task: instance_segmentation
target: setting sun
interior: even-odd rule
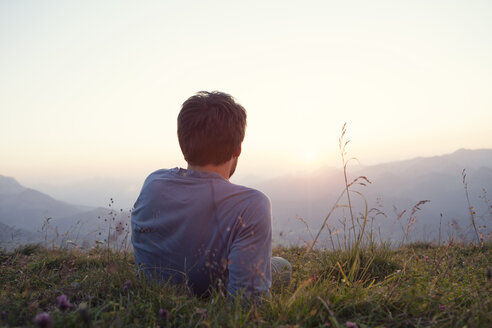
[[[303,163],[304,162],[306,164],[313,164],[318,162],[319,160],[319,155],[315,150],[308,148],[303,150],[302,150],[299,156]]]
[[[101,176],[139,180],[153,169],[185,165],[176,137],[176,118],[182,102],[199,90],[220,90],[231,94],[246,108],[248,115],[247,131],[237,175],[280,175],[300,169],[339,165],[337,142],[342,124],[347,121],[351,140],[350,153],[366,165],[415,157],[450,153],[460,148],[490,148],[492,139],[489,123],[492,119],[491,103],[487,87],[491,85],[490,21],[483,3],[449,5],[444,1],[428,4],[425,11],[418,5],[395,3],[357,4],[322,2],[310,5],[288,5],[276,1],[254,5],[242,3],[217,5],[217,12],[208,4],[198,2],[189,10],[189,4],[176,2],[152,2],[147,6],[117,3],[117,15],[110,3],[92,4],[69,2],[53,5],[4,2],[0,11],[0,31],[1,47],[0,58],[0,150],[2,154],[0,172],[31,184],[44,184],[52,180],[67,183]],[[109,26],[107,13],[112,13]],[[177,13],[186,13],[186,20]]]

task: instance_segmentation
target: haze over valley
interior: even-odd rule
[[[492,149],[471,150],[461,149],[453,153],[432,157],[423,157],[369,166],[348,166],[349,181],[359,176],[364,176],[372,182],[366,186],[354,185],[351,189],[359,191],[367,201],[371,226],[381,240],[396,243],[406,240],[437,241],[441,230],[441,239],[471,240],[476,237],[471,227],[470,214],[464,188],[462,173],[465,168],[470,199],[480,231],[485,235],[492,231],[492,202],[486,192],[492,190]],[[104,242],[108,236],[109,227],[114,232],[119,223],[118,238],[123,239],[128,229],[129,212],[137,196],[142,182],[95,179],[72,185],[56,185],[56,181],[47,182],[40,191],[22,186],[12,177],[0,176],[0,241],[5,248],[18,243],[53,241],[88,247],[98,241]],[[271,179],[246,177],[232,181],[259,189],[271,198],[273,210],[274,243],[279,244],[305,244],[311,241],[339,195],[345,189],[343,172],[340,168],[324,167],[315,171],[281,176]],[[345,206],[347,199],[343,196],[337,208],[327,222],[334,239],[330,239],[329,231],[325,229],[317,243],[321,246],[332,246],[331,241],[343,235],[343,221],[350,218]],[[363,198],[353,192],[352,204],[356,218],[364,211]],[[423,204],[412,215],[412,208],[421,201],[430,201]],[[410,222],[410,229],[405,231]]]

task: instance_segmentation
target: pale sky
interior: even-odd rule
[[[339,167],[338,138],[343,123],[348,122],[349,152],[366,165],[421,156],[430,156],[453,152],[459,148],[492,148],[492,1],[482,1],[143,1],[0,1],[0,174],[15,177],[23,182],[63,182],[95,177],[142,178],[155,169],[185,165],[176,137],[176,119],[182,103],[199,90],[219,90],[232,94],[248,111],[248,127],[237,174],[268,176],[329,165]]]

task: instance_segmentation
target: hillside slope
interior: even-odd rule
[[[362,278],[348,283],[338,269],[340,261],[347,258],[348,253],[315,252],[305,255],[303,249],[295,248],[274,249],[273,254],[288,259],[293,267],[292,279],[288,287],[273,286],[271,297],[255,304],[224,296],[220,291],[213,291],[210,297],[198,298],[183,286],[159,285],[137,278],[133,254],[108,252],[103,248],[94,249],[88,253],[63,250],[50,250],[34,247],[24,247],[12,253],[0,253],[0,284],[3,288],[0,294],[0,326],[29,326],[41,312],[56,327],[108,327],[112,326],[167,327],[413,327],[492,327],[492,278],[487,278],[487,268],[492,268],[492,245],[482,247],[457,245],[434,247],[428,244],[416,244],[393,250],[381,248],[363,250],[361,266],[368,268]],[[67,299],[62,303],[56,301],[63,294]],[[374,255],[373,265],[365,261]]]
[[[21,244],[29,241],[38,240],[48,237],[50,240],[58,236],[63,235],[65,239],[80,243],[86,241],[91,243],[100,239],[104,239],[111,224],[115,224],[121,221],[125,223],[129,222],[129,213],[124,211],[117,211],[106,208],[94,208],[70,204],[57,200],[50,196],[33,189],[23,187],[13,178],[5,177],[0,175],[0,222],[4,228],[4,233],[0,234],[0,243],[17,243]]]

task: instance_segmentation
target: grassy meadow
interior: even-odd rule
[[[325,251],[315,250],[307,253],[305,248],[277,248],[272,255],[286,257],[293,265],[293,275],[289,287],[273,287],[271,296],[256,304],[246,304],[240,300],[230,301],[218,291],[208,298],[200,299],[194,296],[183,286],[153,285],[137,278],[132,253],[108,251],[104,248],[95,248],[88,252],[63,249],[48,249],[33,245],[23,246],[12,252],[0,254],[0,326],[108,327],[354,327],[492,327],[492,281],[490,270],[492,266],[492,244],[475,245],[449,244],[440,247],[425,243],[406,245],[396,249],[382,246],[360,249],[356,264],[350,251]],[[355,262],[356,270],[348,277]],[[59,300],[62,294],[66,299]],[[47,315],[39,317],[44,311]]]

